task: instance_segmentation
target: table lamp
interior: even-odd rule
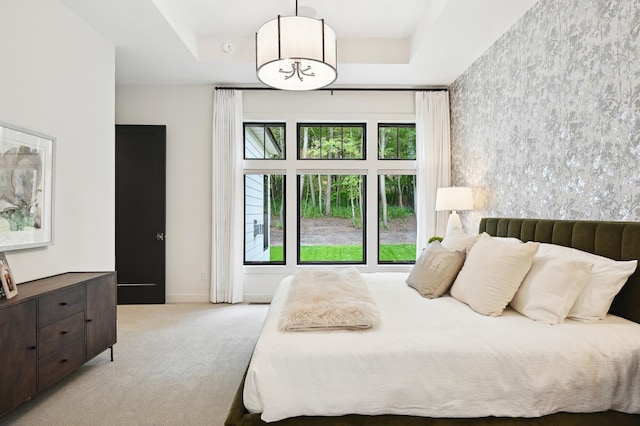
[[[443,188],[437,188],[435,211],[451,211],[448,221],[446,231],[448,232],[453,229],[462,229],[462,225],[457,211],[468,210],[473,210],[473,197],[471,187],[441,187]]]

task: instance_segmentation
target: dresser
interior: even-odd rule
[[[108,349],[113,362],[113,346],[116,342],[116,272],[72,272],[24,283],[18,286],[18,295],[11,299],[0,301],[0,408],[1,416],[63,378],[89,360]]]

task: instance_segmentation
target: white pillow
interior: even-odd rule
[[[462,302],[467,304],[478,313],[491,316],[499,316],[513,297],[530,268],[534,256],[538,248],[539,243],[528,242],[519,244],[493,239],[484,232],[468,253],[467,258],[452,287],[450,292],[452,296]]]
[[[563,322],[577,298],[585,287],[590,278],[593,267],[593,263],[561,257],[551,257],[535,255],[530,269],[510,304],[513,309],[533,320],[551,324]]]
[[[514,237],[502,237],[492,236],[493,239],[503,241],[519,244],[523,243],[524,242],[519,239]]]
[[[460,229],[454,228],[447,232],[442,242],[443,247],[449,250],[459,251],[463,251],[468,252],[471,248],[478,240],[481,237],[478,235],[470,235],[466,233]]]
[[[637,260],[625,261],[618,261],[572,248],[558,245],[541,243],[538,254],[542,256],[565,257],[594,263],[590,279],[569,312],[568,318],[584,321],[596,321],[605,317],[615,297],[637,266]]]

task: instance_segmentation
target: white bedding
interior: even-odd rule
[[[278,330],[278,322],[291,277],[282,281],[273,300],[250,364],[244,388],[244,404],[251,413],[262,413],[262,419],[268,422],[294,416],[360,414],[400,414],[433,417],[473,417],[496,416],[535,417],[560,411],[573,412],[593,412],[611,409],[628,413],[640,413],[640,325],[611,315],[596,323],[584,323],[568,320],[561,324],[549,325],[533,321],[509,309],[500,317],[482,316],[451,297],[427,299],[405,284],[406,273],[362,274],[380,311],[380,325],[367,331],[321,331],[309,333],[282,332]]]

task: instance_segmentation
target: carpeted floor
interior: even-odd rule
[[[2,425],[37,425],[50,426],[65,425],[223,425],[229,407],[247,365],[269,305],[216,305],[205,303],[188,304],[146,305],[118,305],[118,341],[114,348],[114,362],[110,362],[108,350],[51,388],[41,393],[14,411],[0,419]]]

